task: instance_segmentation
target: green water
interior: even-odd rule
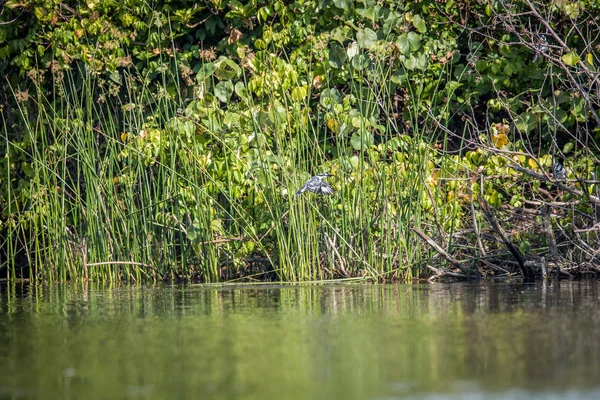
[[[3,287],[0,291],[0,399],[443,399],[600,399],[600,337],[599,286],[594,282],[553,282],[546,284],[357,285],[335,286],[242,286],[230,287],[182,286],[145,286],[106,288],[90,285],[21,286]]]

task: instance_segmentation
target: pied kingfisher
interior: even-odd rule
[[[536,62],[540,57],[542,55],[548,53],[549,49],[549,46],[547,41],[545,35],[541,34],[537,43],[536,42],[533,46],[536,53],[532,61],[532,62]]]
[[[326,173],[321,173],[314,176],[307,180],[300,190],[297,191],[296,195],[301,195],[305,191],[313,192],[313,193],[321,195],[329,195],[334,193],[335,191],[330,185],[323,180],[324,178],[329,177],[334,175]]]
[[[556,160],[553,165],[553,167],[552,171],[554,179],[559,180],[564,180],[566,177],[567,172],[566,170],[559,160]]]

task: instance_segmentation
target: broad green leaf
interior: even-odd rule
[[[321,94],[320,100],[320,104],[325,107],[332,106],[333,104],[337,104],[340,100],[340,95],[338,90],[334,88],[332,89],[324,89]]]
[[[232,94],[234,89],[233,85],[231,81],[222,81],[217,84],[214,89],[214,94],[221,102],[226,103],[228,102]]]
[[[419,33],[425,33],[427,30],[426,24],[422,17],[418,14],[415,14],[412,21],[414,27],[416,28]]]
[[[352,64],[353,68],[360,71],[368,67],[370,61],[369,57],[365,54],[359,54],[358,56],[353,58],[352,60]]]
[[[373,136],[370,132],[365,129],[360,129],[353,134],[351,138],[351,143],[352,147],[356,150],[366,149],[371,146],[374,142]]]
[[[357,33],[357,39],[358,45],[362,48],[368,48],[372,46],[377,40],[377,35],[374,31],[369,28],[365,28],[363,29],[359,29]]]
[[[571,114],[575,117],[578,122],[585,122],[587,119],[587,110],[586,103],[584,99],[580,97],[577,97],[572,99],[572,101]]]
[[[237,77],[241,74],[241,69],[234,61],[230,59],[225,57],[221,57],[220,59],[215,62],[215,74],[218,79],[223,81],[230,80]]]
[[[399,36],[395,43],[397,47],[401,54],[405,54],[406,55],[413,51],[417,51],[420,47],[421,36],[414,32],[409,32],[408,34],[404,33]]]
[[[245,82],[239,81],[235,84],[235,93],[241,98],[245,100],[247,100],[249,95],[244,83]]]
[[[337,41],[340,45],[343,45],[345,41],[351,37],[350,33],[351,29],[351,28],[347,26],[343,25],[344,26],[339,26],[332,30],[330,38],[333,40]]]
[[[400,84],[405,83],[408,77],[406,73],[402,69],[398,69],[391,77],[391,81],[396,84]]]
[[[346,55],[344,51],[340,46],[336,44],[332,44],[329,51],[329,63],[332,67],[340,69],[343,65],[346,57]]]
[[[257,39],[254,43],[256,49],[259,50],[264,50],[266,49],[266,45],[265,41],[261,39]]]
[[[351,157],[349,161],[351,166],[354,170],[358,170],[360,165],[360,161],[358,157],[358,156],[355,155]]]
[[[407,37],[411,51],[416,51],[420,48],[421,36],[418,34],[414,32],[408,32]]]
[[[397,39],[395,43],[397,47],[401,54],[408,54],[410,51],[410,45],[408,41],[408,37],[406,33],[402,33]]]
[[[179,134],[179,135],[183,136],[188,139],[192,138],[195,132],[196,128],[196,127],[193,121],[188,120],[186,121],[178,121],[175,125]]]
[[[223,120],[223,124],[229,128],[230,128],[235,125],[239,124],[240,119],[240,115],[236,113],[228,112],[227,112]]]
[[[346,11],[350,10],[353,4],[353,1],[349,0],[333,0],[334,5],[338,8],[342,9],[345,11]]]
[[[557,109],[555,113],[556,120],[561,124],[565,124],[566,123],[568,119],[568,115],[566,111],[562,109]]]
[[[406,69],[410,70],[419,69],[423,70],[427,68],[428,64],[428,60],[425,54],[419,54],[415,56],[416,55],[412,54],[410,56],[405,59],[403,63]]]
[[[570,51],[570,52],[562,56],[562,61],[566,64],[570,66],[574,66],[575,65],[580,61],[580,57],[573,51]]]
[[[201,82],[212,75],[214,72],[215,68],[213,63],[203,63],[201,67],[196,76],[196,81]]]
[[[537,123],[536,121],[536,117],[534,114],[530,113],[525,113],[519,116],[518,117],[516,123],[517,128],[522,132],[527,133],[535,127]]]
[[[119,85],[123,84],[122,83],[122,78],[120,74],[117,70],[115,70],[110,74],[110,78],[111,80]]]

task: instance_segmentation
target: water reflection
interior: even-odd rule
[[[373,285],[299,286],[248,285],[244,286],[130,286],[109,288],[96,285],[13,286],[0,289],[0,398],[67,398],[72,397],[137,398],[196,397],[209,398],[423,398],[427,399],[484,398],[598,398],[597,366],[600,361],[600,345],[594,339],[599,332],[598,285],[594,282],[548,282],[533,284]]]

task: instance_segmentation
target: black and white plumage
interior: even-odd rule
[[[553,165],[552,171],[554,179],[558,180],[562,180],[566,179],[567,171],[559,160],[556,160]]]
[[[536,53],[532,61],[535,62],[539,59],[541,55],[548,53],[549,49],[549,46],[545,36],[542,34],[543,35],[539,35],[539,40],[534,45],[534,49]]]
[[[326,181],[322,180],[327,177],[334,176],[325,172],[320,174],[316,175],[307,180],[300,190],[297,191],[296,195],[300,195],[306,191],[321,195],[330,195],[336,192]]]

